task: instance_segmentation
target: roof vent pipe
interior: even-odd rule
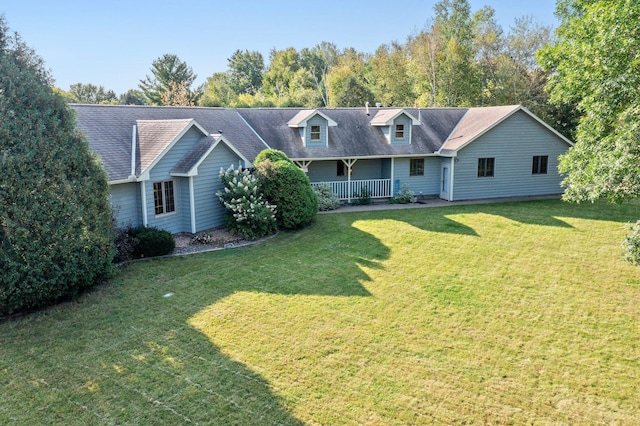
[[[421,110],[422,109],[418,108],[418,125],[421,125],[422,124],[421,115]]]
[[[366,115],[368,116],[370,115],[369,108],[369,102],[367,102],[369,101],[365,102]]]
[[[377,108],[380,108],[381,107],[381,103],[380,102],[376,102],[375,104]]]

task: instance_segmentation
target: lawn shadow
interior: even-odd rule
[[[633,201],[617,205],[613,205],[602,201],[591,203],[572,203],[556,199],[549,199],[545,200],[534,200],[472,205],[468,206],[473,212],[497,215],[523,224],[567,228],[574,227],[561,218],[569,218],[593,220],[602,220],[626,223],[636,217],[640,217],[640,203]],[[607,215],[603,217],[603,210],[607,210]]]
[[[362,283],[370,279],[362,267],[379,267],[390,251],[374,237],[347,225],[335,239],[324,238],[333,225],[322,222],[296,233],[284,233],[269,241],[246,248],[142,262],[130,265],[106,287],[87,293],[79,300],[0,324],[0,332],[3,336],[0,370],[14,372],[11,389],[0,391],[4,401],[16,397],[24,402],[13,417],[32,423],[43,416],[73,424],[90,424],[104,419],[121,424],[150,419],[159,424],[203,423],[208,424],[267,424],[300,425],[305,424],[290,411],[297,401],[290,394],[285,401],[269,381],[246,365],[225,354],[208,335],[192,324],[192,319],[224,299],[242,292],[303,296],[350,297],[370,297]],[[25,414],[24,404],[32,406],[26,411],[40,414],[34,417]],[[37,356],[24,356],[25,348]],[[39,391],[35,393],[33,383],[39,383]]]

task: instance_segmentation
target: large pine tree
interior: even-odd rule
[[[42,60],[15,34],[10,34],[4,17],[0,16],[0,280],[0,315],[46,305],[75,294],[99,281],[109,270],[113,256],[111,213],[106,175],[96,158],[92,155],[86,142],[76,130],[74,116],[62,97],[52,91],[50,78],[43,66]]]

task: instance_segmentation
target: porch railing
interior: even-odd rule
[[[318,186],[324,184],[330,185],[332,192],[338,196],[340,200],[345,200],[350,201],[355,198],[358,198],[362,193],[363,188],[368,188],[370,193],[370,198],[387,198],[391,197],[392,183],[391,179],[373,179],[369,180],[336,181],[322,182],[311,182],[312,187]]]

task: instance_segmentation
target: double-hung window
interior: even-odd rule
[[[534,156],[533,158],[532,169],[532,174],[547,174],[548,162],[548,156]]]
[[[173,181],[153,182],[155,214],[160,215],[175,212],[175,201]]]
[[[395,139],[404,139],[405,133],[405,128],[404,124],[396,124],[395,127]]]
[[[319,125],[311,125],[310,132],[310,137],[311,141],[320,141],[321,137],[321,126]]]
[[[494,175],[495,158],[478,158],[478,172],[477,177],[493,177]]]
[[[411,159],[410,162],[410,176],[424,176],[424,160],[425,159],[422,158],[418,159]]]

